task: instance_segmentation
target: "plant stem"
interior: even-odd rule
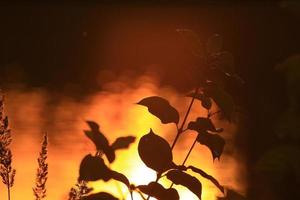
[[[161,177],[161,174],[157,174],[157,179],[156,177],[155,183],[157,183]],[[147,200],[149,200],[151,196],[149,195],[148,194]]]
[[[197,138],[196,138],[193,143],[189,150],[189,151],[184,160],[182,164],[181,164],[183,167],[189,157],[197,141]],[[173,187],[174,183],[172,183],[170,187],[171,189]]]
[[[195,90],[195,92],[190,103],[187,111],[185,115],[182,123],[179,129],[178,128],[177,126],[177,133],[175,138],[172,144],[171,148],[172,152],[179,138],[180,134],[184,131],[183,129],[188,117],[194,102],[197,94],[199,90],[199,88],[198,86]],[[161,177],[161,175],[160,173],[157,177],[156,182],[155,180],[156,184]],[[148,195],[147,200],[151,199],[150,198],[150,195]],[[185,160],[186,162],[188,155],[189,157],[190,152],[189,153],[186,158]],[[196,142],[194,142],[193,146],[194,146]],[[189,150],[191,151],[193,147]]]
[[[190,147],[189,151],[184,160],[182,164],[181,164],[183,167],[189,157],[197,141],[197,137],[196,137],[191,147]],[[214,115],[219,113],[221,111],[217,111],[211,114],[208,109],[207,119],[208,118],[209,118]],[[173,187],[174,183],[172,183],[170,187],[171,188]]]
[[[7,173],[7,182],[8,180],[7,186],[8,200],[10,200],[10,186],[9,173]]]
[[[198,92],[199,88],[198,86],[195,90],[195,92],[193,96],[187,111],[185,115],[184,119],[180,128],[178,129],[177,134],[175,138],[171,147],[172,151],[174,147],[178,140],[180,135],[183,131],[183,129],[187,119],[190,112],[196,96]]]
[[[182,164],[183,166],[185,164],[193,149],[197,141],[197,138],[196,138],[193,143],[189,150],[188,154],[186,156]]]

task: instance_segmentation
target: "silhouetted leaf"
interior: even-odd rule
[[[223,151],[225,143],[225,140],[220,136],[216,134],[212,134],[207,132],[208,131],[203,131],[198,133],[197,140],[199,143],[204,145],[208,147],[212,153],[213,159],[214,161],[216,158],[220,159],[220,157]]]
[[[161,97],[156,96],[152,96],[143,99],[139,102],[136,104],[142,105],[148,107],[148,111],[160,119],[162,123],[166,124],[169,123],[176,123],[176,125],[179,121],[179,114],[177,110],[173,107],[170,105],[168,101]]]
[[[91,121],[87,121],[87,124],[90,126],[91,130],[92,131],[84,131],[86,136],[90,139],[92,140],[95,145],[97,150],[100,151],[102,151],[106,156],[110,163],[112,163],[115,159],[115,153],[113,149],[114,148],[111,148],[107,139],[104,135],[104,134],[100,132],[99,127],[100,126],[96,123]]]
[[[90,121],[86,121],[86,122],[89,126],[93,132],[95,132],[99,131],[100,127],[96,122]]]
[[[154,182],[152,182],[147,185],[141,185],[136,187],[142,192],[155,198],[159,200],[179,200],[179,196],[177,191],[173,188],[167,189],[163,187],[163,186],[158,183]]]
[[[198,196],[199,199],[201,199],[202,189],[202,185],[198,179],[186,173],[179,170],[170,170],[166,175],[168,179],[172,181],[173,183],[178,185],[182,185],[186,187],[191,191]]]
[[[213,36],[209,38],[206,44],[206,49],[209,54],[214,54],[220,52],[222,48],[222,42],[223,44],[222,37],[218,34],[214,34]]]
[[[229,120],[230,121],[234,112],[235,108],[234,102],[231,96],[226,91],[215,85],[210,85],[204,89],[204,93],[208,96],[212,98],[215,102],[222,112],[223,116]]]
[[[90,154],[86,156],[85,156],[81,162],[80,166],[79,175],[79,181],[95,181],[101,179],[105,181],[108,181],[111,177],[111,171],[105,164],[103,159],[97,156],[93,156]]]
[[[221,200],[247,200],[247,198],[246,198],[242,195],[233,190],[229,189],[227,189],[226,192],[226,196],[224,197],[219,197],[216,199]]]
[[[85,156],[81,162],[80,166],[79,175],[79,181],[94,181],[101,180],[108,181],[112,179],[122,182],[129,187],[131,185],[126,177],[126,176],[118,172],[114,171],[110,169],[105,165],[104,161],[101,157],[97,156],[93,156],[90,154],[86,156]]]
[[[97,193],[82,197],[82,200],[117,200],[119,199],[110,194],[105,192],[99,192],[101,193]]]
[[[193,166],[189,166],[188,169],[190,169],[194,172],[195,172],[199,174],[203,177],[209,180],[218,187],[221,192],[224,193],[224,187],[221,185],[219,183],[216,179],[202,170]]]
[[[118,181],[122,182],[128,187],[130,187],[130,185],[129,181],[126,176],[118,172],[111,170],[111,178]]]
[[[136,138],[133,136],[128,136],[126,137],[120,137],[116,139],[116,141],[110,146],[115,150],[120,149],[124,149],[128,148],[130,144],[134,142]]]
[[[197,121],[193,121],[189,122],[188,127],[190,130],[194,130],[198,132],[206,131],[217,132],[221,132],[224,130],[221,128],[215,128],[214,124],[212,123],[211,119],[207,118],[199,117],[195,120]]]
[[[172,152],[170,146],[167,141],[163,138],[157,135],[150,128],[150,132],[142,137],[139,142],[138,147],[138,152],[140,157],[145,164],[145,165],[154,170],[161,173],[173,167],[175,167],[175,165],[172,160],[173,160]]]
[[[202,107],[203,107],[208,110],[211,108],[212,104],[212,102],[210,98],[205,95],[205,94],[201,92],[201,93],[196,94],[196,96],[195,93],[192,93],[188,94],[188,97],[194,97],[194,94],[195,96],[195,99],[202,101],[201,102]]]
[[[187,45],[191,50],[193,54],[193,55],[201,57],[202,55],[203,57],[203,45],[199,38],[198,34],[193,31],[189,29],[177,29],[176,31],[183,37],[186,42]]]

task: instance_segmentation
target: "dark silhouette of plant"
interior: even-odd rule
[[[12,153],[9,147],[10,144],[12,140],[11,135],[11,131],[9,128],[8,116],[5,116],[4,109],[4,99],[5,98],[1,97],[0,102],[0,175],[2,179],[2,182],[6,185],[7,189],[8,200],[10,200],[11,196],[10,192],[11,188],[14,184],[14,180],[16,172],[16,171],[12,166]]]
[[[40,200],[46,197],[46,184],[48,176],[48,165],[47,161],[48,151],[47,147],[48,145],[48,137],[47,133],[46,133],[43,138],[42,147],[39,156],[37,160],[38,162],[38,166],[37,170],[35,187],[33,188],[33,192],[35,196],[36,200]]]
[[[225,91],[225,86],[228,82],[242,84],[241,78],[234,72],[232,55],[228,52],[222,50],[222,41],[219,35],[212,36],[205,45],[201,43],[196,33],[190,30],[184,29],[178,31],[191,46],[192,53],[199,58],[199,65],[192,74],[196,74],[197,80],[194,91],[186,96],[192,98],[185,115],[181,121],[180,116],[177,110],[170,104],[168,100],[158,96],[152,96],[144,98],[136,104],[147,107],[149,112],[160,119],[161,123],[165,124],[174,123],[178,131],[171,146],[163,137],[155,134],[151,128],[149,133],[141,137],[138,144],[138,152],[141,159],[147,167],[151,168],[157,172],[157,176],[156,180],[151,182],[147,185],[141,185],[135,186],[130,183],[126,176],[118,172],[112,170],[106,165],[102,155],[104,154],[110,164],[116,159],[115,150],[126,148],[136,139],[131,136],[118,138],[111,146],[97,123],[87,120],[90,130],[85,131],[86,136],[93,141],[96,147],[96,151],[95,155],[87,154],[81,162],[78,181],[93,181],[100,180],[107,181],[112,179],[124,183],[128,188],[133,200],[132,191],[138,192],[144,200],[148,200],[152,196],[159,200],[179,200],[179,195],[177,190],[173,188],[173,184],[185,186],[200,199],[202,195],[202,184],[197,178],[187,173],[189,171],[210,180],[222,193],[226,193],[224,187],[213,177],[198,167],[185,165],[194,147],[197,143],[207,146],[211,152],[213,160],[217,159],[220,160],[225,145],[225,141],[220,134],[224,129],[215,127],[212,117],[217,116],[230,122],[234,120],[235,106],[233,99],[229,93]],[[184,160],[180,165],[173,162],[173,150],[179,138],[186,130],[194,131],[198,133]],[[195,101],[201,101],[201,106],[207,110],[207,116],[199,116],[196,120],[188,122],[188,117]],[[81,195],[83,199],[117,199],[109,194],[103,192],[87,196]],[[158,182],[163,177],[167,177],[172,183],[171,188],[166,188]],[[146,199],[143,195],[143,193],[149,196]],[[217,106],[217,110],[213,109]]]
[[[68,200],[81,200],[83,197],[85,195],[92,191],[92,189],[87,186],[85,181],[79,181],[75,186],[70,189],[69,196]]]
[[[149,195],[147,199],[152,196],[158,199],[165,199],[165,193],[170,192],[158,183],[161,177],[166,176],[172,183],[170,190],[174,184],[181,185],[186,187],[201,200],[202,186],[200,180],[185,172],[189,169],[205,178],[209,180],[224,193],[224,188],[216,179],[202,170],[194,166],[184,166],[197,142],[208,147],[211,151],[213,160],[220,159],[225,145],[225,141],[219,134],[224,130],[221,128],[216,128],[211,118],[217,114],[228,121],[232,121],[235,110],[233,99],[230,94],[225,91],[223,87],[227,81],[232,81],[240,83],[243,81],[234,73],[232,56],[229,52],[221,51],[222,43],[221,37],[217,35],[212,36],[205,45],[201,43],[196,33],[190,30],[183,29],[178,31],[191,46],[193,54],[199,58],[200,66],[193,73],[198,75],[197,83],[195,87],[195,91],[187,95],[192,98],[189,106],[180,126],[179,125],[179,113],[166,99],[156,96],[147,97],[141,100],[138,104],[147,107],[149,112],[160,119],[163,124],[174,123],[177,128],[177,134],[171,146],[165,139],[155,134],[152,130],[140,139],[138,146],[138,150],[140,157],[147,167],[151,168],[157,172],[157,177],[155,182],[151,182],[148,186],[136,187],[142,192]],[[181,165],[178,165],[173,162],[173,157],[172,152],[179,138],[187,130],[197,131],[198,135],[193,143]],[[200,116],[194,121],[190,121],[186,127],[188,117],[195,100],[200,100],[203,108],[207,109],[207,116]],[[212,107],[213,101],[219,109],[212,112]],[[178,194],[174,194],[174,199],[177,199]],[[171,191],[177,193],[176,189]]]
[[[95,122],[91,121],[87,121],[90,130],[85,130],[84,132],[87,137],[95,144],[96,150],[95,155],[89,154],[85,156],[81,162],[79,172],[78,183],[84,183],[92,181],[102,180],[106,182],[112,179],[113,180],[121,182],[127,186],[133,200],[132,191],[132,187],[129,181],[126,176],[116,171],[110,169],[110,167],[106,165],[104,160],[102,157],[103,153],[111,164],[115,159],[115,150],[125,149],[129,147],[129,145],[135,141],[135,137],[131,136],[117,138],[110,146],[108,139],[105,136],[100,130],[100,126]],[[89,200],[90,199],[96,200],[97,199],[105,199],[112,200],[116,198],[109,194],[104,192],[93,194],[87,195],[92,191],[84,190],[81,186],[77,184],[77,189],[72,188],[70,192],[69,199],[76,199],[76,198]]]

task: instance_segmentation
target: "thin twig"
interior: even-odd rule
[[[180,135],[183,131],[183,129],[187,119],[190,112],[195,99],[199,89],[199,88],[198,86],[195,90],[195,92],[193,96],[187,111],[185,115],[184,119],[180,128],[178,129],[177,134],[175,138],[171,147],[172,151],[174,147],[178,140]]]
[[[188,129],[183,129],[187,120],[187,119],[189,115],[194,102],[197,94],[199,90],[199,88],[198,86],[195,90],[195,92],[190,103],[186,113],[184,117],[183,121],[179,129],[178,130],[178,125],[176,124],[177,129],[177,133],[175,138],[172,144],[171,148],[172,152],[174,148],[179,138],[179,137],[181,134],[182,133]],[[161,177],[161,174],[158,174],[156,179],[155,183],[157,183]],[[150,198],[150,195],[148,195],[147,200],[151,199]]]

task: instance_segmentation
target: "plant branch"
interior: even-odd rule
[[[221,110],[217,110],[219,111],[216,111],[212,113],[209,112],[208,115],[208,117],[206,118],[210,118],[215,115],[221,113]]]
[[[188,152],[188,153],[185,158],[182,164],[183,167],[189,157],[197,141],[197,138],[196,138],[193,143]],[[170,187],[171,189],[173,187],[174,183],[172,183]]]
[[[155,183],[159,183],[158,182],[161,177],[161,174],[157,174],[157,179],[156,177]],[[146,200],[149,200],[151,196],[149,194]]]
[[[183,121],[179,129],[178,130],[178,126],[176,123],[177,132],[176,136],[172,144],[171,148],[172,152],[174,148],[179,138],[179,137],[181,134],[182,133],[188,129],[183,129],[187,120],[187,119],[189,115],[194,102],[197,94],[199,90],[199,88],[198,86],[195,90],[194,94],[188,108],[183,120]],[[158,174],[155,182],[157,183],[161,177],[161,174]],[[148,195],[147,200],[151,199],[150,198],[150,195]],[[187,158],[189,156],[188,154]],[[193,146],[195,145],[194,143]],[[192,150],[191,148],[190,151]],[[186,161],[187,157],[185,160]],[[190,155],[190,152],[189,153]]]
[[[172,144],[171,149],[173,150],[175,146],[175,145],[177,142],[181,133],[183,132],[183,129],[187,119],[190,112],[196,96],[198,92],[199,88],[198,86],[195,90],[195,92],[193,96],[187,111],[185,115],[184,119],[180,128],[178,129],[177,127],[178,132],[177,130],[177,134]]]

